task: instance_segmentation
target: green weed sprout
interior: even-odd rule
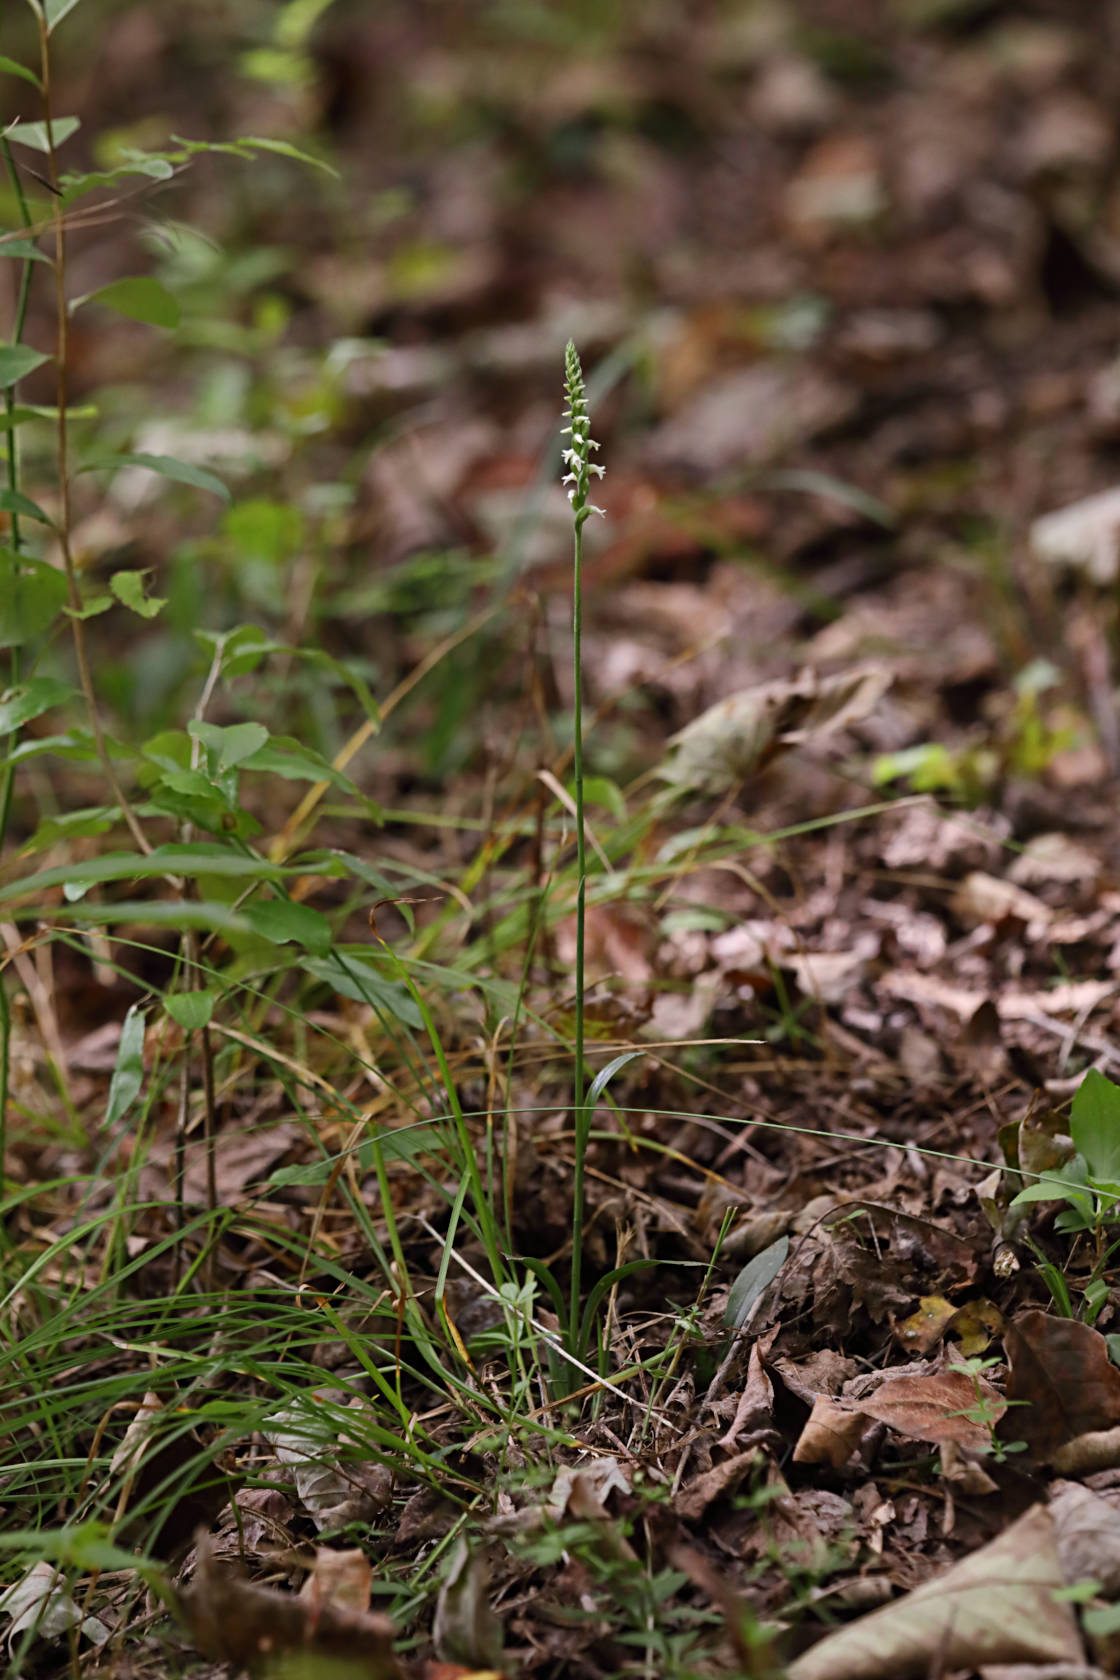
[[[586,849],[585,838],[582,718],[582,530],[591,514],[605,512],[587,501],[592,473],[601,478],[605,469],[591,460],[591,453],[600,447],[591,437],[587,397],[581,364],[574,342],[569,339],[565,354],[565,384],[568,400],[563,433],[571,442],[561,453],[566,470],[563,480],[573,512],[574,541],[573,644],[574,680],[573,725],[573,758],[577,859],[574,1091],[573,1104],[575,1143],[572,1224],[572,1250],[569,1340],[575,1352],[580,1332],[581,1258],[584,1206],[584,1164],[593,1112],[585,1100],[584,1038]]]

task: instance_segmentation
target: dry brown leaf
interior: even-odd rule
[[[316,1547],[314,1565],[301,1587],[299,1596],[311,1603],[317,1615],[327,1605],[348,1611],[360,1613],[369,1610],[372,1584],[372,1566],[360,1548],[340,1550],[324,1547]]]
[[[956,1313],[955,1306],[943,1296],[934,1295],[921,1297],[917,1311],[894,1325],[895,1334],[902,1347],[909,1352],[924,1355],[932,1351],[942,1339],[947,1325]]]
[[[794,1461],[800,1463],[827,1463],[836,1468],[844,1467],[857,1450],[863,1433],[867,1426],[867,1418],[864,1412],[820,1394],[814,1401],[811,1415],[804,1425],[793,1454]]]
[[[403,1680],[403,1671],[393,1651],[394,1627],[387,1617],[369,1611],[357,1613],[327,1604],[319,1607],[295,1595],[249,1583],[226,1562],[216,1561],[208,1534],[199,1534],[198,1561],[193,1583],[176,1594],[180,1618],[199,1651],[210,1658],[256,1674],[284,1653],[304,1652],[321,1665],[323,1680],[330,1680],[330,1662],[346,1663],[347,1680]]]
[[[688,1522],[698,1522],[709,1506],[717,1499],[733,1493],[745,1476],[763,1459],[758,1449],[752,1449],[729,1459],[698,1476],[680,1491],[672,1505],[676,1515]]]
[[[761,1344],[757,1341],[751,1347],[746,1384],[738,1402],[733,1421],[717,1446],[726,1449],[733,1448],[737,1437],[772,1425],[773,1386],[763,1364]]]
[[[1120,1507],[1115,1496],[1107,1497],[1073,1482],[1057,1481],[1050,1486],[1049,1507],[1055,1523],[1058,1551],[1067,1581],[1093,1580],[1099,1583],[1101,1596],[1114,1600],[1120,1593]]]
[[[945,1670],[974,1668],[988,1663],[1084,1661],[1076,1618],[1070,1604],[1055,1601],[1054,1592],[1067,1584],[1058,1557],[1054,1520],[1045,1506],[1035,1505],[993,1542],[900,1600],[830,1634],[789,1666],[787,1680],[926,1680],[934,1660]]]
[[[1087,1325],[1032,1309],[1020,1314],[1005,1327],[1004,1342],[1010,1366],[1006,1392],[1007,1402],[1014,1407],[999,1430],[1003,1440],[1025,1440],[1034,1458],[1043,1459],[1081,1434],[1108,1429],[1120,1422],[1120,1370],[1110,1362],[1105,1337]]]
[[[1092,1432],[1079,1436],[1054,1452],[1051,1459],[1052,1468],[1060,1474],[1073,1477],[1084,1476],[1120,1467],[1120,1426],[1111,1430]]]
[[[923,1376],[902,1377],[884,1382],[873,1394],[860,1397],[858,1404],[863,1411],[897,1431],[912,1438],[937,1444],[950,1440],[967,1449],[981,1451],[990,1444],[988,1427],[964,1415],[982,1401],[994,1419],[1000,1417],[1006,1408],[1002,1396],[982,1377],[976,1377],[979,1396],[973,1378],[958,1369],[950,1368]]]

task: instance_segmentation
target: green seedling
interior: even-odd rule
[[[988,1434],[988,1443],[981,1449],[997,1463],[1004,1463],[1009,1456],[1025,1451],[1028,1445],[1026,1441],[1002,1441],[997,1434],[998,1423],[1009,1406],[1029,1404],[1024,1401],[1000,1401],[994,1398],[990,1390],[986,1394],[979,1381],[984,1372],[1001,1363],[997,1358],[974,1356],[951,1367],[970,1377],[975,1395],[975,1403],[949,1415],[961,1416],[985,1429]]]

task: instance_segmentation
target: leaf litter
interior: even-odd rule
[[[567,775],[562,751],[523,745],[571,702],[557,646],[566,620],[550,509],[518,534],[553,412],[541,399],[570,330],[597,361],[633,333],[649,373],[613,399],[611,521],[589,550],[587,668],[602,746],[604,894],[589,907],[593,1040],[602,1062],[637,1049],[597,1110],[584,1264],[591,1280],[643,1260],[607,1287],[606,1337],[565,1402],[551,1296],[513,1300],[456,1204],[441,1095],[396,1046],[367,990],[308,967],[315,1050],[266,1010],[231,1030],[213,1168],[229,1227],[189,1257],[208,1288],[171,1332],[149,1305],[179,1290],[171,1238],[207,1208],[207,1150],[159,1103],[124,1241],[136,1322],[103,1311],[103,1256],[66,1253],[81,1218],[102,1218],[135,1151],[124,1104],[140,1100],[154,1042],[113,1030],[131,1002],[73,946],[9,950],[23,989],[12,1090],[38,1112],[49,1050],[74,1113],[109,1121],[111,1174],[87,1201],[42,1186],[90,1165],[85,1143],[13,1140],[14,1236],[43,1256],[37,1279],[9,1303],[15,1337],[37,1357],[48,1289],[67,1302],[63,1361],[42,1367],[44,1393],[69,1368],[127,1390],[133,1410],[77,1417],[74,1437],[105,1483],[72,1507],[111,1514],[125,1543],[165,1504],[161,1549],[192,1644],[212,1660],[257,1670],[422,1675],[481,1665],[529,1674],[675,1672],[823,1675],[1109,1671],[1115,1650],[1069,1588],[1112,1599],[1119,1394],[1112,1256],[1092,1323],[1083,1304],[1100,1256],[1055,1228],[1053,1208],[1010,1205],[1028,1177],[1068,1162],[1066,1101],[1089,1066],[1116,1069],[1120,902],[1111,887],[1114,786],[1096,619],[1116,568],[1114,251],[1090,204],[1111,190],[1116,144],[1097,22],[1068,8],[930,7],[883,39],[878,8],[854,3],[830,33],[807,0],[753,31],[624,17],[600,61],[573,54],[539,100],[533,44],[451,34],[436,46],[340,4],[315,43],[322,120],[372,194],[390,192],[385,109],[353,91],[387,74],[458,100],[475,73],[506,117],[463,173],[416,143],[412,291],[386,233],[309,253],[294,305],[309,337],[356,332],[341,387],[351,432],[387,425],[336,535],[347,564],[329,634],[346,651],[357,618],[383,694],[408,681],[447,629],[423,556],[463,545],[463,600],[477,608],[484,560],[524,587],[523,637],[485,643],[486,703],[463,667],[447,700],[426,689],[361,785],[383,811],[476,820],[482,780],[520,830],[489,820],[486,867],[549,870],[530,835]],[[424,959],[455,973],[441,1021],[464,1109],[492,1118],[510,1070],[505,1219],[513,1253],[562,1268],[570,1223],[570,1114],[550,1032],[567,1031],[572,953],[564,919],[539,931],[515,1044],[506,1026],[521,948],[503,934],[501,893],[478,908],[462,831],[387,820],[376,845],[403,898],[456,885],[464,932],[420,906]],[[126,1597],[83,1552],[38,1560],[0,1598],[11,1650],[30,1633],[63,1673],[66,1636],[129,1653],[90,1672],[164,1673],[163,1635],[131,1638]],[[290,462],[291,443],[265,429],[174,426],[159,449]],[[149,479],[128,469],[110,492],[124,529],[163,543]],[[156,76],[168,25],[154,15],[143,38],[116,20],[119,78]],[[612,850],[617,809],[635,815],[661,768],[631,866]],[[275,238],[306,240],[307,205],[275,206]],[[1081,1321],[1061,1315],[1040,1264],[1063,1277]],[[511,208],[507,147],[536,188]],[[46,1419],[39,1411],[13,1440],[33,1460]],[[489,976],[512,988],[490,1008],[471,988]],[[456,260],[415,279],[441,238]],[[263,1364],[252,1351],[262,1322],[276,1329]],[[244,91],[217,93],[234,128]],[[405,911],[381,914],[403,946]]]

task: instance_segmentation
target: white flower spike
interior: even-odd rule
[[[589,436],[589,416],[584,380],[579,356],[573,341],[569,340],[565,353],[565,384],[568,400],[565,417],[570,423],[563,428],[563,434],[571,437],[571,446],[562,450],[562,461],[569,470],[562,479],[574,512],[577,532],[593,512],[605,516],[605,510],[587,502],[591,474],[603,478],[605,469],[590,459],[591,452],[599,449],[600,445]]]

